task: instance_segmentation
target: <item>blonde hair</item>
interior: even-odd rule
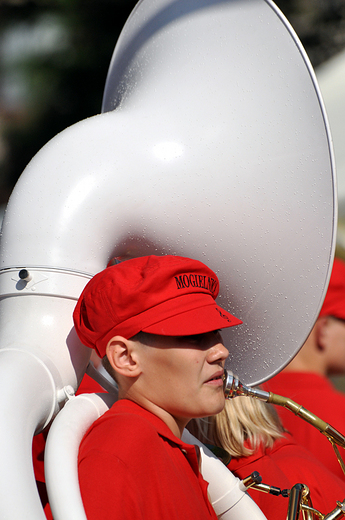
[[[208,443],[220,447],[234,457],[248,456],[255,452],[260,445],[264,448],[272,447],[275,441],[283,436],[285,430],[280,421],[277,413],[273,406],[259,400],[250,397],[240,396],[226,401],[223,411],[215,416],[195,420],[187,426],[195,436],[204,443]]]

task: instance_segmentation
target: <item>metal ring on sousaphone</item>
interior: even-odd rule
[[[114,52],[104,92],[103,111],[115,110],[121,114],[123,131],[131,142],[139,168],[127,165],[133,179],[145,178],[143,182],[118,194],[122,205],[139,205],[130,216],[132,231],[124,230],[122,241],[114,250],[118,254],[174,253],[199,258],[218,272],[221,283],[220,303],[243,320],[244,325],[222,332],[230,353],[227,366],[247,384],[256,385],[280,371],[293,357],[305,341],[320,310],[329,278],[335,242],[336,204],[334,169],[330,136],[323,104],[311,65],[294,31],[272,1],[165,0],[161,2],[147,1],[139,3],[125,25]]]

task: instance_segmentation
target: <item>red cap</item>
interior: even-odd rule
[[[345,320],[345,263],[337,257],[334,260],[332,271],[328,288],[323,305],[320,312],[319,316],[323,316],[328,315]]]
[[[168,256],[148,256],[131,259],[109,267],[94,276],[85,287],[79,299],[73,314],[75,328],[82,343],[90,348],[94,348],[100,357],[104,357],[107,345],[112,336],[119,335],[129,339],[141,331],[159,335],[178,336],[199,334],[238,325],[241,321],[217,305],[215,301],[219,291],[219,282],[216,274],[201,262],[187,258],[166,255]]]

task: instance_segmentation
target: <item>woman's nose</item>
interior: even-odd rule
[[[210,363],[220,361],[224,361],[228,358],[229,352],[222,342],[217,342],[210,348],[208,356],[208,360]]]

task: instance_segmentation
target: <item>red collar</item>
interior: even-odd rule
[[[112,406],[108,413],[132,413],[144,418],[154,426],[160,436],[175,444],[187,455],[190,462],[196,457],[196,452],[195,447],[182,441],[181,439],[175,436],[163,420],[151,412],[132,401],[127,399],[121,399]]]

